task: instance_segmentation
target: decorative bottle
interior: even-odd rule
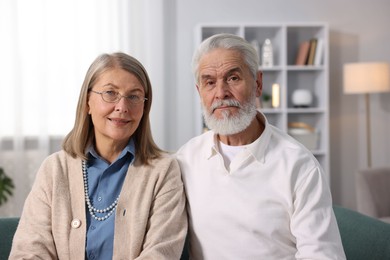
[[[258,41],[257,40],[253,40],[250,42],[252,46],[255,50],[257,54],[257,57],[260,58],[260,49],[259,45],[260,45]]]
[[[266,39],[262,47],[262,66],[265,67],[272,67],[273,65],[273,49],[272,44],[270,39]]]

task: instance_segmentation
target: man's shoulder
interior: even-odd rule
[[[301,164],[303,161],[308,168],[318,167],[320,165],[318,161],[310,150],[305,146],[287,133],[282,130],[278,128],[273,126],[272,133],[272,137],[270,143],[271,148],[272,146],[272,155],[277,158],[280,158],[281,154],[285,154],[284,158],[298,162],[298,157]]]
[[[286,132],[275,126],[269,126],[272,134],[272,142],[276,143],[283,146],[285,148],[296,150],[300,152],[308,150],[304,146]]]

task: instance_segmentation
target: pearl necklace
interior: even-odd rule
[[[84,182],[84,186],[85,200],[90,214],[94,219],[99,221],[103,221],[110,217],[114,212],[116,210],[119,198],[119,194],[116,199],[111,205],[104,209],[98,209],[93,206],[90,200],[89,195],[88,180],[86,163],[83,159],[82,164],[83,178]],[[96,216],[96,213],[107,213],[105,216],[101,217]]]

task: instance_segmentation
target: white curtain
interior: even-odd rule
[[[155,70],[152,62],[148,62],[151,50],[144,47],[154,18],[147,14],[153,0],[0,0],[0,167],[4,169],[6,174],[12,177],[16,186],[13,197],[4,205],[0,207],[0,216],[20,216],[24,201],[31,187],[38,167],[49,154],[59,149],[61,140],[70,130],[74,122],[76,106],[81,85],[87,69],[96,56],[104,52],[124,51],[139,59],[149,70]],[[160,8],[157,12],[162,13]]]

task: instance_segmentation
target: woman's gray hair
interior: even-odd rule
[[[64,139],[62,146],[65,151],[73,157],[79,157],[87,161],[87,149],[95,140],[94,126],[92,121],[91,116],[88,112],[88,103],[90,91],[102,75],[106,72],[113,69],[122,69],[135,76],[139,81],[143,87],[147,101],[144,102],[143,115],[138,127],[132,136],[135,142],[135,150],[137,160],[144,164],[149,164],[150,160],[159,157],[163,151],[156,145],[153,139],[149,120],[149,116],[151,108],[152,96],[152,86],[147,71],[137,59],[125,53],[118,52],[110,54],[105,53],[98,56],[90,66],[85,76],[81,89],[76,113],[76,117],[74,127]]]
[[[245,62],[252,74],[255,79],[256,77],[259,66],[259,58],[258,54],[251,44],[244,39],[236,35],[224,33],[214,35],[208,38],[203,41],[195,52],[192,59],[192,71],[195,78],[196,83],[199,84],[199,62],[202,57],[209,52],[215,49],[220,48],[231,50],[235,50],[239,52],[242,56]]]

